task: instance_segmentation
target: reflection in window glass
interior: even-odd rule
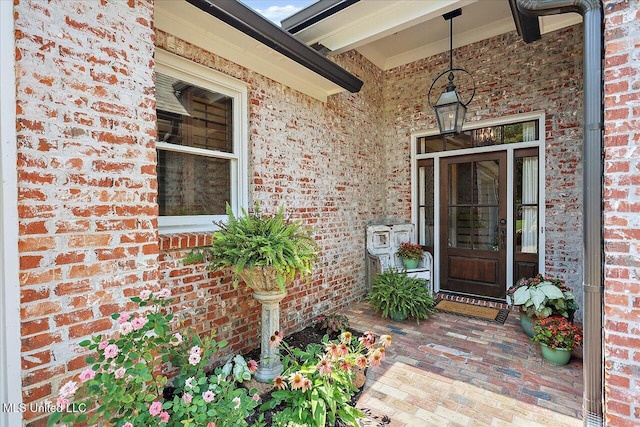
[[[515,205],[515,231],[516,243],[515,248],[516,252],[529,253],[538,253],[538,159],[536,155],[530,157],[521,157],[516,159],[516,169],[515,173],[516,185],[514,197]]]

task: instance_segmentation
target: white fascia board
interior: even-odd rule
[[[334,29],[324,28],[322,21],[318,25],[318,32],[312,27],[295,34],[308,44],[320,43],[330,49],[333,54],[341,53],[364,45],[415,25],[443,15],[455,9],[463,7],[476,2],[478,0],[435,0],[431,1],[362,1],[341,12],[340,17],[327,21],[325,25],[331,25]]]
[[[308,95],[325,103],[328,96],[344,91],[342,87],[322,77],[303,66],[257,41],[227,24],[201,11],[188,3],[184,3],[175,8],[175,2],[161,0],[156,2],[154,23],[156,28],[202,48],[239,65]]]

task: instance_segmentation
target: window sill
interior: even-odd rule
[[[173,250],[188,249],[207,246],[211,245],[212,239],[212,231],[167,232],[161,231],[159,235],[159,248],[160,252],[164,252]]]

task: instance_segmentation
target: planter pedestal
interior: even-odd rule
[[[261,355],[258,369],[253,375],[256,381],[266,383],[278,376],[282,371],[283,367],[280,358],[278,348],[270,345],[272,335],[279,330],[279,303],[286,295],[286,293],[278,292],[260,292],[254,290],[253,297],[261,303],[262,308],[261,321],[262,325],[261,330]]]

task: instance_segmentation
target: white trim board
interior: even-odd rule
[[[13,2],[0,1],[0,159],[0,175],[3,183],[0,189],[0,207],[2,211],[0,230],[0,303],[2,307],[0,318],[0,405],[11,403],[17,405],[22,403],[21,380],[20,305],[18,239],[17,180],[16,110],[15,79]],[[22,424],[22,414],[15,405],[16,411],[0,411],[0,426],[16,426]]]

